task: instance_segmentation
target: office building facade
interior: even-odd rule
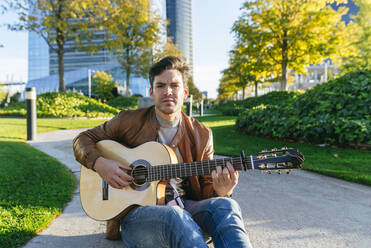
[[[193,33],[192,4],[192,0],[166,0],[166,14],[169,24],[167,32],[167,37],[172,37],[174,42],[182,52],[183,56],[184,56],[191,67],[193,72]]]
[[[33,32],[29,32],[28,35],[28,80],[32,80],[44,77],[49,76],[49,48],[48,46],[41,36]]]
[[[64,63],[64,67],[66,82],[66,89],[72,89],[84,92],[87,92],[83,85],[88,85],[88,70],[96,71],[98,69],[107,68],[107,72],[113,74],[114,79],[121,85],[125,87],[125,73],[117,62],[117,60],[109,51],[102,49],[95,53],[91,54],[82,50],[74,49],[74,42],[67,40],[65,44]],[[171,36],[191,66],[193,65],[192,25],[192,0],[151,0],[152,4],[152,10],[158,14],[164,19],[167,18],[170,24],[167,31],[165,26],[163,26],[161,41],[166,41],[166,36]],[[41,37],[34,33],[29,32],[29,53],[28,60],[29,82],[27,87],[36,87],[38,93],[58,90],[58,56],[56,52],[50,48]],[[149,81],[143,78],[131,77],[130,87],[133,94],[145,96],[149,96]],[[98,44],[103,42],[105,33],[103,31],[94,33],[94,37],[91,42]]]

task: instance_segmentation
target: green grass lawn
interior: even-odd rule
[[[73,174],[63,165],[53,158],[33,148],[25,143],[26,137],[26,119],[4,118],[0,118],[0,247],[18,247],[26,242],[38,232],[45,228],[54,218],[60,214],[67,202],[71,200],[72,194],[76,185],[76,180]],[[106,120],[54,119],[38,119],[38,132],[45,132],[60,129],[72,129],[98,125]]]
[[[234,127],[236,117],[222,116],[198,117],[198,119],[210,127],[213,130],[215,154],[238,156],[243,148],[246,154],[255,154],[263,150],[269,150],[273,148],[291,147],[296,148],[305,156],[305,161],[303,165],[304,169],[323,174],[343,179],[354,182],[371,185],[371,151],[367,150],[360,150],[340,148],[320,147],[312,145],[279,141],[241,134]]]
[[[76,184],[74,176],[68,169],[53,158],[33,148],[25,143],[26,135],[26,119],[0,118],[0,241],[0,247],[16,247],[22,245],[38,232],[45,228],[55,217],[59,215],[66,203],[70,200]],[[320,147],[310,145],[277,141],[241,134],[234,127],[236,117],[219,116],[197,117],[213,130],[215,150],[216,154],[238,156],[242,148],[246,154],[254,154],[264,149],[280,148],[285,146],[297,148],[305,155],[304,169],[309,170],[359,183],[371,185],[371,151],[338,148]],[[102,123],[107,120],[101,119],[96,120],[88,119],[38,119],[38,132],[44,132],[57,130],[93,127]]]

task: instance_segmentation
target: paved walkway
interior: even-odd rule
[[[265,248],[271,247],[280,248],[314,247],[319,248],[367,248],[371,247],[371,187],[356,184],[304,171],[295,171],[289,175],[265,174],[249,171],[251,172],[241,172],[239,185],[233,196],[240,204],[251,241],[254,247]],[[67,247],[77,247],[81,248],[100,247],[112,248],[121,247],[121,241],[109,241],[104,239],[105,223],[92,220],[86,216],[80,205],[79,194],[79,188],[77,188],[72,201],[68,205],[60,216],[52,222],[50,226],[25,245],[26,248]],[[29,144],[56,158],[71,169],[79,179],[80,165],[74,160],[71,141],[81,130],[64,130],[38,134],[38,141]]]

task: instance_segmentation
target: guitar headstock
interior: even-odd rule
[[[269,151],[263,151],[253,156],[253,163],[254,169],[260,170],[269,173],[273,171],[279,173],[284,172],[288,173],[292,170],[302,168],[302,164],[304,161],[304,157],[297,149],[293,148],[285,148],[287,147],[279,149],[273,149]]]

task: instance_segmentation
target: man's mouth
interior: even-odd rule
[[[165,98],[161,101],[164,103],[169,103],[174,102],[175,104],[175,100],[172,98]]]

